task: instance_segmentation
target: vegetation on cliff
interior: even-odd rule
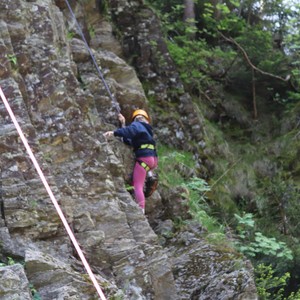
[[[299,149],[300,143],[300,123],[299,119],[300,99],[299,18],[300,7],[298,2],[274,1],[180,1],[176,0],[164,1],[148,0],[161,17],[169,51],[178,68],[183,83],[206,120],[203,126],[206,144],[201,155],[214,163],[206,167],[210,175],[203,178],[186,179],[178,170],[190,169],[197,165],[197,159],[193,160],[188,153],[162,151],[162,174],[166,184],[182,184],[189,189],[190,211],[210,232],[215,231],[228,235],[228,229],[238,250],[251,259],[256,268],[258,289],[261,299],[299,299],[299,279],[296,271],[299,267],[299,229],[297,225],[300,213],[299,195],[300,181]]]

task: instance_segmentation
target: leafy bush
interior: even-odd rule
[[[204,179],[198,178],[191,178],[188,182],[183,184],[189,191],[189,206],[190,212],[194,219],[199,222],[202,226],[206,228],[208,232],[217,232],[222,233],[223,229],[221,225],[218,223],[217,219],[212,216],[212,212],[210,207],[207,202],[206,193],[211,190],[208,184]]]
[[[192,154],[187,152],[181,151],[175,151],[164,145],[159,145],[158,149],[159,163],[159,176],[161,184],[168,186],[178,186],[182,184],[186,179],[186,173],[190,173],[190,171],[195,167],[195,162]]]
[[[276,258],[277,263],[281,260],[287,261],[293,259],[292,251],[287,247],[286,243],[278,241],[274,238],[267,237],[260,232],[254,231],[255,224],[252,214],[248,213],[243,216],[235,215],[238,222],[237,228],[239,240],[236,244],[237,249],[248,257],[258,259],[262,258],[271,257]]]
[[[255,280],[258,294],[260,300],[296,300],[300,299],[300,290],[293,292],[288,296],[284,296],[285,288],[287,287],[288,281],[290,277],[290,273],[286,273],[280,277],[275,276],[275,272],[271,265],[259,264],[255,270]]]
[[[290,234],[293,236],[298,236],[300,232],[298,227],[300,206],[299,199],[299,192],[296,183],[289,176],[291,175],[284,175],[283,171],[278,170],[276,175],[272,177],[263,176],[259,178],[260,192],[261,197],[257,201],[257,206],[259,209],[260,219],[258,220],[261,224],[265,223],[267,227],[270,222],[276,224],[277,229],[284,233],[285,235]],[[285,162],[290,161],[291,165],[296,162],[297,150],[291,142],[287,142],[287,146],[284,147]],[[281,144],[283,144],[283,139],[281,139]]]
[[[188,191],[187,197],[189,200],[189,210],[194,220],[198,221],[202,226],[206,228],[208,232],[213,232],[222,233],[222,226],[218,223],[217,219],[211,216],[212,212],[210,206],[207,201],[206,193],[210,191],[210,187],[206,181],[197,177],[190,177],[190,174],[194,174],[195,162],[191,153],[182,151],[175,151],[163,145],[158,146],[159,166],[159,175],[161,184],[167,186],[184,186]]]

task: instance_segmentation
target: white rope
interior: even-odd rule
[[[59,215],[72,242],[86,270],[92,281],[99,295],[101,300],[106,300],[105,296],[102,291],[83,253],[64,215],[50,187],[36,159],[23,133],[21,128],[18,123],[14,114],[0,86],[0,95],[5,106],[25,147],[39,175],[57,211],[58,215]]]

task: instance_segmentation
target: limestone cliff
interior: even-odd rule
[[[250,266],[232,249],[219,249],[201,240],[201,228],[192,225],[190,230],[178,237],[170,247],[162,247],[157,236],[125,187],[125,179],[131,167],[131,150],[117,140],[107,142],[101,133],[117,126],[116,110],[99,76],[71,15],[63,0],[6,0],[0,2],[0,84],[45,174],[50,185],[104,292],[109,299],[257,299]],[[22,144],[1,100],[0,117],[1,217],[0,221],[1,261],[8,265],[0,267],[0,299],[33,299],[34,292],[42,299],[97,299],[96,292],[90,282],[58,216]],[[186,139],[193,139],[197,145],[202,140],[201,117],[194,109],[188,94],[184,92],[175,68],[168,54],[159,29],[159,22],[153,12],[140,1],[109,1],[112,24],[100,8],[101,1],[71,1],[75,14],[109,86],[127,118],[132,109],[138,107],[148,108],[148,96],[153,94],[158,104],[170,112],[159,118],[154,114],[154,119],[159,139],[178,147],[184,147]],[[169,122],[167,129],[163,122],[173,113],[181,113],[181,123]],[[153,196],[152,211],[161,208],[161,196],[159,191]],[[112,27],[116,25],[122,37],[122,43],[112,33]],[[137,60],[130,65],[126,60],[131,52]],[[145,92],[140,80],[154,87]],[[19,262],[10,266],[9,261]],[[176,96],[170,97],[175,89]]]

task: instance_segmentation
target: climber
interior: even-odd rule
[[[153,136],[152,126],[150,124],[150,118],[146,111],[141,109],[138,109],[133,112],[131,120],[132,122],[129,126],[125,126],[125,117],[121,114],[117,115],[122,127],[114,131],[108,131],[103,134],[107,138],[113,136],[122,137],[125,144],[132,146],[135,154],[135,163],[133,173],[133,180],[134,192],[136,200],[141,209],[145,214],[145,203],[144,186],[146,178],[148,172],[156,168],[158,163],[157,152],[156,154],[155,143]]]

